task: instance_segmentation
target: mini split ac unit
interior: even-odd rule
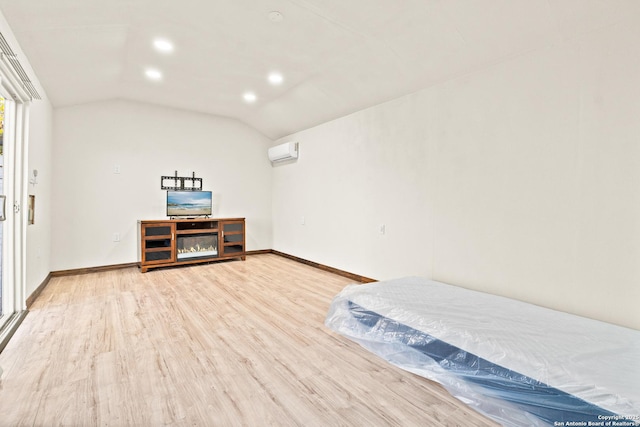
[[[279,162],[298,158],[298,142],[289,142],[272,147],[268,149],[268,157],[271,162]]]

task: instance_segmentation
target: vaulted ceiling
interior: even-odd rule
[[[245,122],[271,138],[277,138],[483,68],[527,52],[576,39],[584,34],[640,17],[640,1],[634,0],[179,0],[0,0],[0,7],[55,108],[115,98],[139,101],[234,118]],[[153,49],[152,41],[159,36],[173,42],[174,52],[164,54]],[[162,72],[162,79],[151,82],[144,73],[149,66]],[[271,85],[266,77],[275,70],[284,76],[281,85]],[[251,90],[257,100],[247,104],[242,95]]]

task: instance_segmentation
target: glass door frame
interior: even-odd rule
[[[1,350],[26,314],[26,211],[22,208],[27,205],[27,173],[28,109],[30,98],[11,75],[11,70],[6,65],[4,58],[0,58],[0,94],[5,100],[4,134],[3,139],[3,156],[4,160],[3,171],[3,193],[6,197],[5,212],[6,219],[3,223],[2,273],[3,309],[0,318],[0,350]]]

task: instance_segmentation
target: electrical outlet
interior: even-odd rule
[[[113,173],[116,174],[120,174],[121,172],[121,166],[119,164],[115,164],[113,169]]]
[[[113,236],[113,241],[115,242],[119,242],[120,240],[120,234],[118,233],[114,233]]]
[[[300,220],[300,224],[303,225],[307,224],[306,223],[305,216],[302,216]]]
[[[385,224],[381,224],[379,227],[379,232],[382,236],[383,235],[386,233],[386,226]]]

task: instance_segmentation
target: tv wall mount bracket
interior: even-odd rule
[[[164,190],[192,191],[202,191],[202,178],[195,178],[195,172],[192,173],[192,177],[182,177],[178,176],[177,169],[174,176],[161,176],[161,189]]]

